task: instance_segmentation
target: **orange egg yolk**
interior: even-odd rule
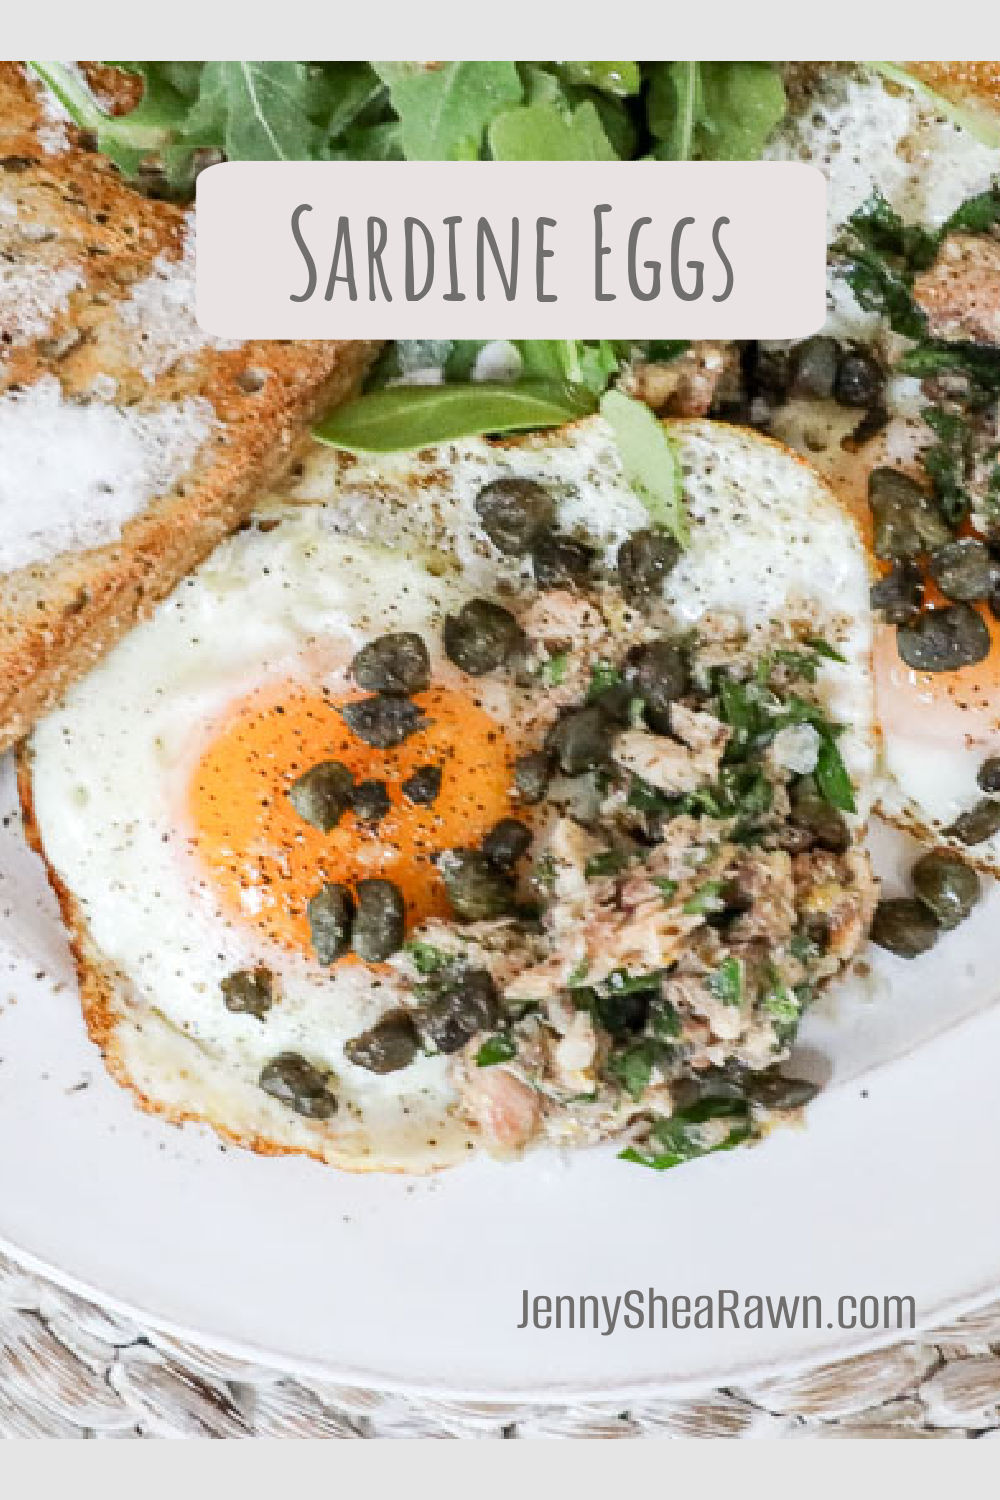
[[[980,662],[948,672],[933,673],[913,671],[899,657],[896,627],[884,626],[876,631],[874,666],[878,719],[886,736],[905,734],[918,738],[950,740],[955,743],[991,743],[1000,728],[1000,624],[986,608],[979,611],[990,632],[991,644],[989,654]]]
[[[306,905],[323,884],[383,877],[396,883],[405,899],[408,930],[430,917],[448,915],[449,905],[433,857],[445,849],[476,846],[495,823],[509,813],[513,753],[502,727],[465,695],[438,685],[414,697],[429,722],[397,748],[376,750],[353,734],[336,709],[357,694],[329,698],[296,686],[276,697],[256,695],[245,701],[201,754],[188,788],[188,808],[195,850],[224,906],[278,944],[312,951]],[[287,795],[296,779],[326,759],[341,761],[359,781],[373,779],[384,782],[392,806],[377,825],[366,824],[348,810],[328,833],[311,826],[296,811]],[[401,784],[417,770],[429,764],[442,768],[441,789],[432,805],[414,805],[406,798]]]

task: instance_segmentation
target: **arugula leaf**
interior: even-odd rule
[[[401,62],[375,62],[375,70],[389,88],[392,106],[399,118],[403,151],[408,160],[473,160],[480,156],[487,125],[502,111],[520,102],[523,87],[514,61],[459,61],[428,64]]]
[[[589,101],[569,112],[555,104],[533,104],[496,115],[489,126],[488,139],[492,157],[502,161],[536,160],[551,161],[613,161],[619,158],[605,131],[595,103]]]
[[[600,412],[612,427],[626,479],[646,508],[653,523],[666,529],[684,546],[689,539],[689,528],[683,500],[681,465],[667,432],[648,407],[617,390],[610,390],[601,398]]]
[[[186,139],[220,143],[231,160],[302,160],[311,158],[319,143],[319,130],[308,114],[310,99],[310,76],[306,65],[300,62],[209,61],[204,64],[198,98],[184,126]]]
[[[847,664],[847,658],[822,637],[811,636],[805,638],[805,644],[818,655],[839,664]]]
[[[958,104],[918,78],[904,66],[894,62],[879,61],[868,64],[871,68],[892,81],[906,87],[930,100],[940,113],[969,132],[974,138],[991,147],[1000,147],[1000,124],[992,112]]]
[[[753,1134],[749,1108],[744,1100],[707,1098],[665,1119],[655,1121],[651,1129],[651,1141],[661,1149],[648,1151],[630,1147],[618,1154],[620,1159],[662,1171],[704,1155],[731,1149],[748,1139]],[[713,1121],[730,1121],[724,1136],[702,1128]]]
[[[639,63],[632,61],[595,62],[567,61],[560,65],[559,72],[569,83],[587,86],[618,97],[634,96],[640,92],[642,80]]]
[[[396,387],[373,391],[335,409],[312,430],[321,442],[357,453],[407,451],[483,433],[499,433],[561,425],[593,411],[592,399],[586,391],[563,384],[537,381],[511,385],[485,383],[459,385]]]
[[[126,115],[115,117],[105,113],[81,76],[70,66],[61,62],[32,61],[29,65],[47,85],[78,126],[94,135],[98,148],[127,176],[133,176],[144,159],[154,153],[165,154],[190,110],[190,101],[153,65],[144,69],[144,95],[138,106]]]
[[[772,62],[702,62],[678,61],[652,64],[648,106],[649,129],[657,141],[654,156],[672,160],[752,160],[758,158],[771,135],[786,113],[787,102],[780,74]]]
[[[700,64],[702,109],[696,134],[699,158],[709,160],[752,160],[758,157],[786,112],[787,101],[781,75],[773,62],[704,62]]]
[[[480,1046],[476,1055],[476,1064],[480,1067],[489,1067],[508,1061],[517,1055],[517,1043],[510,1033],[502,1032],[487,1038]]]

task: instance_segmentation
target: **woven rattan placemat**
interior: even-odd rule
[[[788,1377],[678,1400],[649,1399],[633,1404],[502,1404],[420,1399],[292,1377],[265,1366],[242,1362],[148,1330],[68,1292],[0,1257],[0,1437],[279,1437],[471,1437],[480,1438],[597,1437],[975,1437],[1000,1434],[1000,1301],[911,1342]]]

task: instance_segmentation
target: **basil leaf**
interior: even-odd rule
[[[485,433],[502,433],[561,425],[593,412],[595,406],[589,393],[565,384],[538,381],[509,385],[486,383],[459,385],[393,387],[366,394],[335,409],[314,428],[314,436],[322,442],[357,453],[383,453],[405,451]]]
[[[682,478],[680,462],[666,430],[648,407],[616,390],[610,390],[601,399],[599,411],[612,428],[626,479],[642,502],[654,523],[668,531],[684,546],[689,539],[689,528],[683,500]]]

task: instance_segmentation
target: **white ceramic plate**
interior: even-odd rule
[[[265,1159],[224,1147],[204,1128],[173,1128],[141,1114],[110,1080],[83,1030],[66,943],[39,864],[20,840],[10,764],[4,764],[0,795],[0,1239],[20,1259],[155,1324],[251,1357],[342,1381],[462,1395],[592,1396],[730,1383],[893,1338],[893,1333],[832,1328],[615,1330],[519,1330],[523,1292],[616,1295],[633,1288],[693,1296],[729,1287],[743,1294],[819,1294],[828,1322],[840,1295],[913,1294],[923,1324],[987,1296],[1000,1284],[1000,1201],[993,1168],[1000,1039],[996,953],[1000,894],[994,887],[966,925],[913,965],[873,952],[873,978],[844,987],[811,1016],[802,1041],[811,1066],[833,1068],[829,1086],[808,1111],[805,1129],[777,1131],[760,1148],[719,1155],[662,1175],[616,1161],[614,1152],[540,1153],[511,1166],[483,1160],[430,1180],[346,1176],[301,1160]],[[878,866],[888,874],[909,855],[902,840],[883,831],[876,838]]]

